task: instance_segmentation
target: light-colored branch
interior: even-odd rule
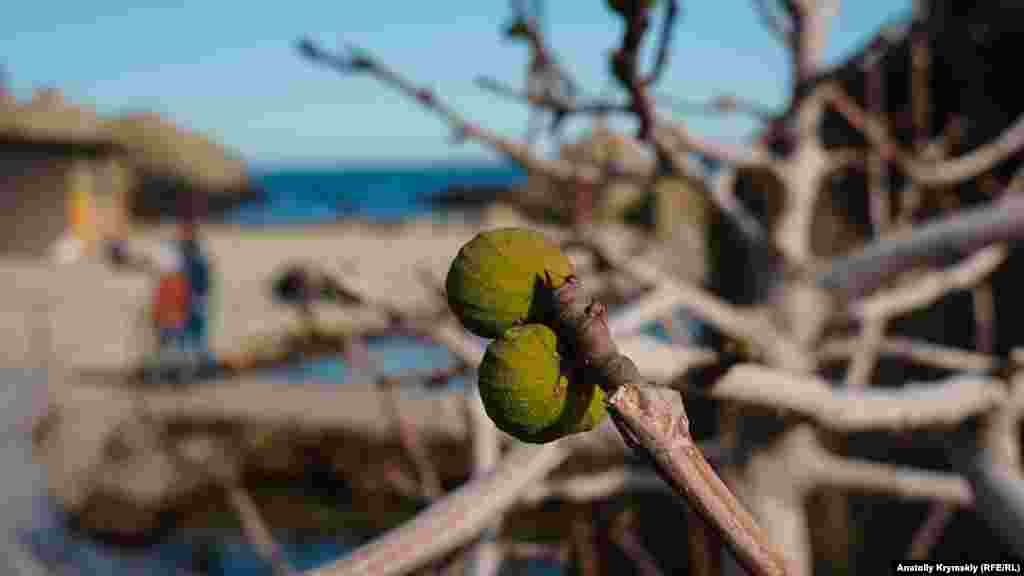
[[[288,565],[279,547],[273,538],[269,529],[247,491],[239,484],[231,481],[226,487],[231,505],[239,516],[243,530],[247,538],[252,544],[258,556],[273,568],[275,576],[289,576],[295,573]]]
[[[1024,194],[1013,193],[1023,182],[1016,176],[1006,192],[1000,199],[980,207],[962,210],[954,214],[917,227],[913,231],[873,242],[854,254],[835,259],[816,274],[815,281],[825,288],[851,298],[856,298],[869,294],[891,278],[913,267],[932,263],[956,253],[967,253],[980,250],[990,245],[1024,238]]]
[[[972,492],[964,478],[950,474],[844,457],[835,454],[822,445],[815,430],[806,423],[794,427],[773,444],[770,453],[775,457],[763,459],[758,469],[764,474],[776,480],[788,478],[789,484],[779,486],[780,494],[785,499],[801,500],[814,490],[827,487],[851,491],[885,494],[908,500],[920,499],[941,501],[961,506],[970,506],[973,501]]]
[[[970,487],[966,480],[959,476],[927,470],[915,469],[883,463],[839,457],[827,453],[816,466],[814,472],[815,484],[820,487],[827,487],[850,491],[877,493],[908,500],[931,500],[962,507],[973,505],[973,495]]]
[[[772,157],[768,150],[755,145],[734,145],[718,142],[695,135],[681,122],[675,122],[659,116],[654,127],[654,135],[656,140],[676,155],[691,153],[716,161],[742,168],[770,168],[772,164]]]
[[[493,471],[500,459],[500,437],[497,429],[487,416],[478,393],[470,393],[465,396],[466,411],[472,433],[473,478],[484,478]],[[469,567],[468,574],[472,576],[496,576],[499,572],[502,562],[502,551],[496,542],[503,515],[498,513],[484,531],[482,538],[477,541],[468,552],[467,557]]]
[[[864,389],[858,391],[835,389],[816,377],[799,376],[753,364],[741,364],[732,368],[708,390],[701,392],[713,398],[772,408],[789,410],[813,419],[820,427],[845,432],[876,430],[904,430],[920,428],[935,428],[958,424],[974,416],[986,413],[1009,400],[1005,388],[996,380],[980,377],[958,376],[934,383],[911,383],[897,390]]]
[[[998,364],[994,357],[971,351],[897,336],[884,338],[879,345],[879,353],[883,355],[903,357],[919,364],[954,371],[983,373],[993,370]],[[853,356],[860,347],[859,339],[845,339],[829,340],[818,351],[819,360],[828,361]]]
[[[307,572],[307,576],[395,576],[408,573],[416,568],[469,542],[499,514],[514,505],[523,491],[530,485],[539,481],[563,462],[569,454],[556,443],[538,447],[524,445],[514,448],[488,476],[467,483],[437,501],[410,521],[386,533],[333,564]]]
[[[658,286],[657,290],[663,291],[666,299],[675,298],[678,305],[687,307],[694,315],[711,324],[724,333],[741,341],[754,344],[778,365],[799,371],[809,368],[811,360],[798,346],[776,328],[764,317],[743,311],[697,287],[670,277],[639,257],[618,262],[621,267],[642,281]]]
[[[592,474],[583,474],[556,480],[552,479],[531,488],[523,494],[521,502],[526,505],[533,505],[550,500],[558,500],[568,502],[588,502],[605,499],[624,492],[664,492],[669,489],[664,482],[654,474],[633,470],[627,467],[617,467],[609,470]]]
[[[998,245],[985,248],[952,267],[931,272],[919,278],[912,279],[893,289],[875,295],[852,305],[853,313],[865,322],[877,322],[885,319],[894,318],[931,305],[952,292],[968,289],[992,274],[1008,258],[1008,251],[1005,246]]]
[[[871,376],[877,362],[887,326],[887,320],[883,318],[867,322],[862,328],[857,348],[854,353],[845,375],[845,386],[850,389],[863,389],[870,384]]]
[[[420,435],[416,434],[414,427],[405,419],[401,411],[400,392],[396,382],[389,382],[384,377],[378,385],[379,395],[385,412],[389,414],[397,438],[405,453],[415,468],[422,498],[429,500],[434,500],[442,494],[442,489],[439,474]]]

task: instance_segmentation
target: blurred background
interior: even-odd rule
[[[601,260],[601,252],[572,244],[574,226],[595,224],[618,255],[652,253],[663,268],[744,305],[753,297],[755,278],[722,276],[728,235],[711,216],[692,216],[718,167],[693,158],[692,173],[669,182],[675,196],[616,182],[581,200],[482,144],[457,139],[446,123],[415,100],[365,75],[340,76],[303,58],[294,45],[305,36],[328,51],[358,45],[474,122],[510,138],[529,141],[535,154],[547,158],[651,160],[631,139],[637,123],[616,115],[572,116],[556,135],[524,102],[480,87],[480,75],[517,88],[530,80],[531,49],[506,33],[517,3],[454,1],[442,3],[90,2],[58,6],[26,2],[6,6],[0,19],[0,263],[4,294],[0,415],[0,555],[14,574],[268,574],[274,559],[299,571],[327,565],[473,477],[466,416],[447,412],[456,396],[476,394],[471,356],[423,327],[446,313],[438,294],[457,248],[483,228],[529,224],[559,241],[614,314],[651,288]],[[659,106],[700,135],[731,145],[765,138],[765,119],[785,114],[791,92],[789,56],[747,0],[682,2],[668,66],[656,89]],[[502,574],[687,574],[687,557],[676,551],[685,531],[684,508],[653,483],[591,501],[548,499],[506,516],[500,531],[508,545]],[[608,70],[623,24],[603,1],[539,3],[535,17],[561,64],[590,95],[613,98],[624,95]],[[881,57],[887,74],[903,82],[911,1],[842,2],[825,51],[825,66],[856,94],[864,86],[864,59]],[[981,117],[967,136],[979,141],[1014,119],[1012,104],[981,113],[968,107],[987,85],[950,69],[985,74],[986,50],[1008,53],[997,2],[989,12],[951,16],[929,29],[944,33],[943,46],[975,45],[962,62],[936,47],[935,83],[952,98],[963,88],[959,113]],[[715,332],[680,307],[639,327],[624,347],[648,356],[653,370],[679,346],[716,346]],[[867,573],[904,554],[909,541],[884,542],[867,531],[873,503],[848,521],[858,526],[835,573]],[[581,470],[646,469],[620,448],[593,449],[575,462]],[[757,104],[764,114],[725,114],[705,104],[726,93]],[[135,389],[182,395],[151,400],[163,419],[154,429],[136,406]],[[454,573],[468,570],[462,548],[424,571]],[[697,403],[690,413],[696,431],[716,419],[717,409]],[[832,119],[832,142],[864,144]],[[927,508],[902,504],[904,525],[919,523]],[[267,552],[253,526],[268,526],[277,551]],[[891,88],[886,113],[902,106],[906,88]],[[220,396],[191,389],[226,382],[229,390]],[[946,535],[972,532],[977,520],[967,519]],[[838,254],[854,241],[843,237],[826,241]],[[187,446],[170,456],[155,447],[178,441]],[[487,345],[459,330],[454,342]],[[855,561],[876,549],[879,560]],[[944,547],[954,557],[971,548]],[[190,453],[206,470],[193,472]]]

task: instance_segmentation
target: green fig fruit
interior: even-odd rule
[[[543,314],[537,289],[545,281],[546,275],[550,277],[554,288],[560,287],[573,272],[572,264],[556,245],[539,232],[523,228],[501,228],[480,233],[460,249],[449,270],[446,280],[446,291],[449,305],[466,329],[483,338],[497,338],[512,326],[542,319]]]
[[[565,368],[557,348],[557,337],[551,329],[541,324],[527,324],[509,329],[498,339],[490,343],[478,371],[479,379],[478,389],[486,412],[499,429],[525,442],[534,443],[546,443],[568,435],[593,429],[607,416],[603,390],[579,378],[571,377]]]

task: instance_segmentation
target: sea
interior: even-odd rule
[[[10,432],[3,440],[5,468],[11,463],[25,472],[15,495],[13,483],[5,489],[7,502],[22,502],[16,515],[5,505],[4,512],[11,538],[22,549],[9,553],[10,574],[20,574],[16,556],[27,552],[52,568],[51,574],[114,575],[233,575],[271,574],[239,533],[224,530],[216,533],[173,533],[160,542],[140,548],[125,549],[101,543],[70,529],[68,520],[45,493],[42,469],[30,460],[30,439]],[[251,226],[274,224],[317,224],[351,216],[374,221],[393,221],[432,213],[432,205],[424,198],[452,187],[513,185],[525,181],[525,174],[515,166],[506,164],[469,164],[439,163],[415,165],[383,165],[256,168],[255,175],[267,193],[263,201],[238,208],[226,216],[228,221]],[[413,368],[444,368],[455,360],[443,347],[408,338],[377,338],[367,344],[375,366],[384,373]],[[307,535],[277,533],[286,558],[297,571],[311,569],[340,558],[362,542],[357,534],[312,538]],[[335,381],[341,386],[355,377],[342,360],[319,361],[273,369],[269,376],[299,386],[304,380]],[[550,576],[562,573],[558,566],[538,560],[525,563],[508,563],[502,573]],[[26,387],[13,384],[42,377],[37,374],[12,375],[0,374],[0,389],[13,394]],[[198,547],[202,547],[205,565],[200,572],[194,564]],[[19,398],[5,402],[7,415],[18,412]],[[5,567],[4,559],[0,559],[0,572]]]

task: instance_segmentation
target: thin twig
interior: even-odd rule
[[[659,576],[663,574],[652,554],[642,543],[635,530],[635,515],[632,510],[627,509],[620,513],[615,519],[610,529],[610,538],[632,561],[639,576]]]
[[[230,482],[227,487],[230,503],[240,517],[244,533],[248,539],[253,545],[258,555],[272,567],[276,576],[291,576],[294,572],[287,563],[279,547],[273,538],[269,529],[247,491],[238,482]]]
[[[542,158],[532,153],[528,145],[499,135],[468,120],[428,89],[419,87],[362,49],[350,48],[348,56],[338,56],[322,50],[310,40],[304,39],[299,44],[300,53],[312,61],[325,65],[342,74],[368,73],[383,83],[396,89],[417,101],[420,105],[442,117],[458,134],[467,139],[475,140],[507,156],[530,171],[545,175],[557,181],[595,184],[603,181],[608,175],[605,167],[570,162],[563,160]],[[615,175],[646,180],[651,174],[643,169],[637,170],[627,166],[615,166],[613,171]]]

